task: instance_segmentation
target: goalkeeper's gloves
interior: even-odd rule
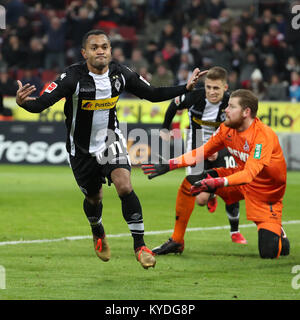
[[[192,186],[190,190],[192,194],[192,195],[196,195],[202,192],[214,193],[218,187],[219,188],[229,185],[227,179],[223,177],[213,178],[209,175],[207,175],[209,176],[205,179],[195,182],[193,186]]]
[[[151,179],[163,174],[167,173],[169,171],[178,168],[174,159],[171,159],[166,162],[168,163],[156,164],[143,164],[141,167],[144,172],[144,174],[149,175],[147,179]],[[160,160],[166,161],[165,159],[160,156],[159,155]]]

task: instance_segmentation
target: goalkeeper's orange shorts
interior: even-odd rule
[[[272,203],[259,200],[253,192],[249,192],[247,185],[242,185],[238,186],[226,187],[217,189],[215,193],[223,199],[226,204],[231,204],[237,202],[241,200],[245,200],[246,214],[247,220],[251,220],[257,224],[258,229],[263,228],[271,231],[279,235],[281,234],[281,226],[282,212],[283,204],[281,199]]]

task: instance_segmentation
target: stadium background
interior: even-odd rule
[[[153,85],[160,86],[184,83],[195,66],[203,70],[215,65],[221,66],[229,70],[229,89],[248,88],[254,91],[260,99],[259,117],[278,133],[290,169],[300,169],[300,154],[296,146],[297,138],[300,131],[300,70],[299,53],[300,33],[291,26],[294,15],[291,10],[300,1],[263,0],[259,1],[209,0],[170,1],[166,0],[113,0],[59,1],[9,0],[0,2],[6,8],[6,29],[1,30],[0,73],[0,120],[11,123],[1,126],[1,147],[0,163],[51,163],[47,161],[39,161],[43,155],[30,162],[30,142],[42,139],[49,146],[54,143],[61,145],[65,138],[62,123],[64,119],[63,112],[63,101],[58,102],[55,106],[41,114],[31,114],[17,107],[14,98],[17,89],[16,78],[25,83],[29,82],[36,85],[38,95],[69,65],[81,59],[80,50],[80,42],[83,34],[92,28],[102,28],[110,35],[113,49],[113,58],[125,64],[140,74]],[[156,128],[162,123],[164,112],[169,102],[154,104],[133,97],[125,93],[121,96],[118,106],[118,115],[121,122],[130,123],[132,128],[141,127],[146,123]],[[182,136],[174,137],[181,139],[188,124],[187,112],[183,112],[174,119],[173,127],[182,129]],[[66,154],[61,154],[64,149],[59,147],[54,153],[58,153],[56,164],[65,163]],[[130,157],[142,151],[136,146]],[[54,141],[50,134],[54,131],[58,132]]]
[[[140,292],[144,290],[146,299],[175,299],[179,297],[189,299],[263,299],[267,297],[278,299],[299,299],[299,293],[290,287],[291,266],[299,264],[298,217],[299,172],[289,171],[285,205],[285,218],[288,222],[287,231],[294,247],[287,263],[284,259],[277,262],[276,272],[272,262],[260,261],[257,255],[256,233],[247,225],[243,232],[249,241],[247,248],[233,248],[228,245],[228,235],[221,234],[227,223],[222,207],[213,218],[205,214],[192,216],[189,227],[211,228],[209,239],[204,231],[190,232],[187,236],[189,245],[178,265],[177,257],[168,257],[158,263],[159,273],[146,275],[140,269],[129,275],[127,269],[132,267],[132,257],[125,255],[130,239],[109,239],[118,257],[110,266],[101,266],[103,279],[110,284],[110,292],[103,291],[100,298],[97,286],[92,285],[97,273],[90,241],[77,241],[75,258],[69,253],[74,251],[74,243],[57,244],[55,239],[89,234],[89,228],[81,211],[82,194],[77,189],[67,166],[52,166],[66,164],[63,100],[41,114],[30,114],[15,105],[16,79],[36,85],[40,94],[62,71],[64,67],[80,59],[80,41],[84,33],[93,27],[105,29],[112,39],[113,57],[139,73],[155,86],[184,83],[194,66],[205,69],[215,65],[224,66],[229,72],[229,89],[250,88],[260,98],[259,117],[274,129],[278,135],[290,170],[300,170],[300,153],[298,146],[300,130],[300,31],[292,28],[292,9],[299,1],[239,0],[109,0],[63,1],[7,0],[0,3],[6,10],[6,28],[0,31],[0,170],[1,174],[0,263],[7,271],[7,293],[1,292],[3,299],[66,299],[65,294],[76,299],[101,298],[112,299],[141,299]],[[163,180],[148,183],[139,171],[133,170],[133,180],[143,202],[146,230],[165,230],[173,226],[173,208],[177,188],[185,172],[180,171]],[[117,105],[120,121],[130,124],[130,128],[159,128],[168,102],[153,104],[124,94]],[[107,208],[105,213],[108,234],[122,234],[124,227],[120,220],[118,206],[111,208],[115,201],[113,191],[106,190]],[[54,239],[54,243],[38,247],[29,243],[26,248],[9,246],[16,240],[46,239]],[[187,124],[187,116],[185,112],[176,116],[174,127],[184,129]],[[166,240],[166,234],[151,236],[150,246]],[[241,210],[241,224],[246,223],[243,204]],[[135,284],[140,281],[142,287],[135,288],[129,285],[130,281]],[[142,149],[135,148],[131,155],[133,159]],[[122,293],[120,282],[128,278]],[[22,166],[21,164],[42,164],[43,166]],[[162,194],[165,198],[157,203],[156,199]],[[77,267],[85,276],[79,278]],[[232,279],[233,270],[238,287]],[[68,269],[67,277],[61,270]],[[186,276],[179,275],[183,268]],[[275,280],[278,290],[273,290]],[[249,276],[248,268],[254,272]],[[202,245],[198,252],[199,241]],[[83,284],[79,289],[78,281]],[[147,293],[150,286],[153,291]]]

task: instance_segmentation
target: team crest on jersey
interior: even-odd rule
[[[45,91],[46,93],[50,93],[57,88],[57,84],[54,82],[52,82],[47,88]]]
[[[244,148],[243,146],[244,151],[248,152],[250,150],[247,140],[245,140]]]
[[[115,87],[117,91],[119,91],[121,86],[121,84],[119,80],[120,79],[116,79],[115,83]]]

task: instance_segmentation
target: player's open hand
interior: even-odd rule
[[[193,90],[195,86],[201,77],[205,75],[208,71],[208,70],[203,71],[201,72],[199,68],[195,68],[191,76],[188,81],[186,86],[187,90]]]
[[[33,85],[31,85],[28,83],[23,86],[21,81],[19,80],[17,80],[18,86],[19,87],[16,94],[16,101],[19,106],[22,106],[25,102],[33,100],[37,99],[29,96],[36,90],[36,87]]]
[[[158,164],[142,164],[142,166],[141,167],[144,173],[144,174],[148,175],[148,179],[151,179],[158,176],[167,173],[169,170],[170,172],[170,167],[169,163],[160,163]],[[163,157],[159,155],[159,160],[163,162],[167,162],[166,161]]]

